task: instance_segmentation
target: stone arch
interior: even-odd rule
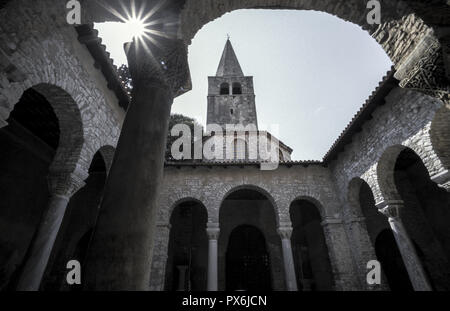
[[[206,289],[207,272],[206,268],[207,264],[208,242],[206,229],[208,218],[208,212],[206,207],[200,200],[190,197],[185,197],[174,202],[170,207],[170,214],[167,221],[169,230],[167,238],[167,252],[166,265],[164,273],[164,286],[165,290],[190,290],[197,291]],[[184,267],[179,271],[176,269],[180,266]],[[151,268],[156,272],[156,267]],[[192,281],[192,289],[190,286]]]
[[[26,89],[32,88],[45,97],[56,111],[58,119],[72,123],[66,127],[70,130],[68,136],[72,139],[77,139],[76,143],[71,146],[71,154],[65,156],[58,161],[58,153],[50,171],[62,171],[69,172],[78,171],[81,175],[88,170],[92,157],[100,147],[107,144],[115,146],[119,135],[119,128],[107,128],[108,132],[104,131],[100,137],[96,130],[104,130],[97,125],[108,119],[103,108],[109,107],[101,90],[95,87],[91,90],[92,83],[84,73],[75,73],[78,79],[74,79],[74,72],[67,70],[58,70],[54,69],[65,65],[58,55],[53,62],[53,66],[44,62],[41,67],[28,67],[26,62],[19,62],[19,69],[27,73],[23,82],[14,83],[14,87],[8,87],[5,101],[0,100],[0,108],[7,117]],[[43,58],[55,48],[54,42],[48,42],[44,40],[42,44],[43,54],[39,56],[31,54],[24,55],[28,62],[41,63]],[[63,49],[65,43],[57,42],[57,47]],[[77,62],[76,57],[72,54],[71,62]],[[31,40],[27,36],[26,40]],[[63,134],[60,139],[63,140]]]
[[[395,191],[398,193],[399,199],[398,215],[402,222],[406,232],[410,238],[425,272],[425,276],[429,281],[432,288],[439,290],[444,290],[450,286],[450,270],[446,268],[449,266],[450,250],[450,231],[448,225],[450,218],[450,214],[446,206],[449,206],[450,200],[450,194],[436,184],[430,177],[429,170],[425,167],[423,159],[413,150],[405,147],[397,157],[393,173],[395,185]]]
[[[228,291],[242,290],[243,287],[247,290],[256,290],[269,291],[272,289],[271,262],[266,238],[262,230],[255,225],[242,224],[233,228],[229,236],[226,249],[225,262],[226,267],[225,288]],[[245,256],[254,256],[255,259],[248,264],[243,263]],[[242,275],[248,275],[242,283]],[[260,269],[252,269],[256,266]]]
[[[270,273],[272,281],[272,288],[275,290],[282,290],[285,286],[285,282],[283,274],[276,271],[282,271],[282,265],[281,242],[277,229],[279,225],[276,200],[269,191],[260,185],[250,184],[244,184],[238,185],[234,184],[221,191],[218,202],[220,205],[217,210],[217,219],[212,221],[219,223],[220,232],[218,243],[218,280],[219,290],[226,290],[226,278],[227,252],[232,231],[237,227],[241,225],[251,225],[261,230],[267,242],[267,249],[270,260]]]
[[[349,182],[347,196],[347,200],[349,204],[350,207],[349,214],[354,217],[363,217],[363,212],[361,207],[359,203],[359,199],[360,189],[362,185],[365,181],[359,177],[355,177]]]
[[[76,90],[76,86],[65,82],[65,77],[45,76],[44,71],[40,71],[28,76],[26,83],[18,84],[9,97],[6,110],[8,117],[22,96],[27,90],[32,89],[44,97],[49,102],[55,113],[58,119],[60,130],[60,136],[59,145],[52,163],[50,166],[50,176],[57,177],[57,175],[73,173],[78,176],[81,181],[87,178],[87,172],[90,164],[90,160],[93,156],[95,152],[90,156],[89,149],[95,149],[88,146],[94,142],[89,138],[86,130],[92,118],[92,114],[89,110],[89,105],[81,105],[88,100]]]
[[[197,198],[193,196],[185,196],[187,197],[177,198],[173,200],[168,204],[169,208],[165,217],[164,222],[168,224],[175,208],[181,204],[187,202],[195,202],[201,205],[204,209],[208,217],[210,212],[207,207],[202,200]]]
[[[323,205],[319,200],[314,197],[306,195],[300,195],[291,200],[290,201],[289,206],[289,210],[293,202],[302,200],[307,201],[313,204],[317,209],[320,215],[322,222],[327,216],[327,214]]]
[[[450,167],[450,107],[445,105],[437,111],[431,124],[431,128],[429,133],[433,149],[439,158],[443,165],[447,171]]]
[[[349,216],[357,217],[364,217],[364,213],[360,206],[359,199],[359,194],[361,187],[365,184],[368,186],[373,196],[376,203],[379,203],[379,200],[376,199],[382,197],[377,178],[377,173],[372,176],[368,177],[365,173],[362,177],[355,177],[351,179],[348,185],[347,192],[347,202],[349,203],[350,211]]]
[[[414,48],[417,43],[430,32],[430,27],[403,1],[382,1],[381,13],[383,25],[368,25],[367,20],[368,9],[366,1],[352,0],[318,0],[314,1],[306,0],[249,0],[245,1],[237,0],[218,0],[213,2],[206,0],[188,0],[181,13],[179,35],[189,45],[195,35],[204,25],[213,20],[220,17],[226,13],[241,9],[279,9],[319,11],[327,13],[360,26],[364,30],[368,31],[383,48],[394,64],[398,65]],[[400,48],[396,42],[398,38],[404,36],[405,45]]]
[[[232,94],[235,95],[241,95],[242,93],[242,88],[241,83],[238,82],[234,82],[232,85]]]
[[[377,204],[384,200],[401,200],[399,193],[395,184],[394,175],[394,171],[397,159],[401,152],[406,149],[410,149],[412,151],[420,158],[427,169],[428,173],[432,172],[433,170],[432,164],[417,151],[418,146],[393,145],[389,147],[384,151],[376,165],[376,177],[380,192],[380,197],[377,197]]]
[[[230,87],[228,83],[225,82],[220,85],[220,95],[229,95],[230,93]]]
[[[288,193],[283,200],[283,217],[289,214],[289,210],[290,206],[294,201],[299,200],[305,200],[310,202],[316,205],[322,219],[323,221],[327,218],[341,218],[342,209],[340,199],[337,198],[334,190],[328,191],[323,189],[332,186],[324,185],[323,186],[309,187],[301,190],[297,189],[293,189],[292,193]]]
[[[274,210],[277,225],[279,225],[279,220],[278,205],[275,200],[273,196],[269,192],[269,191],[258,185],[248,184],[243,184],[245,185],[231,186],[225,187],[221,192],[218,207],[214,210],[217,212],[210,216],[212,221],[218,223],[219,221],[220,208],[222,207],[223,203],[227,198],[231,194],[236,191],[245,189],[249,190],[253,190],[265,196],[272,206]]]
[[[53,161],[50,167],[50,172],[61,172],[59,171],[69,172],[76,171],[80,165],[80,159],[84,143],[84,132],[83,123],[81,119],[81,111],[71,95],[63,89],[55,85],[45,83],[41,83],[31,87],[36,91],[45,97],[52,107],[59,121],[60,133],[60,138],[58,147]],[[82,168],[87,172],[87,167]]]
[[[298,287],[301,291],[318,290],[330,290],[335,287],[336,278],[335,267],[333,267],[332,259],[334,255],[333,244],[325,225],[327,221],[324,215],[324,210],[322,204],[315,198],[308,196],[299,196],[289,204],[289,215],[293,230],[291,238],[292,247]]]

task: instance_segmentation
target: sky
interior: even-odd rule
[[[189,47],[189,62],[193,87],[191,91],[175,99],[172,108],[172,113],[180,113],[196,119],[202,124],[206,125],[207,93],[207,77],[215,75],[228,34],[245,76],[253,76],[259,129],[269,131],[294,150],[292,156],[292,160],[321,160],[352,118],[377,86],[392,65],[391,61],[379,44],[366,32],[356,25],[325,13],[312,11],[266,10],[240,10],[229,13],[207,24],[197,33]],[[115,64],[119,66],[127,62],[122,43],[131,40],[132,35],[124,24],[113,23],[95,24]]]

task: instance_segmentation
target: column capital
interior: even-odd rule
[[[47,177],[50,194],[64,197],[69,198],[84,186],[85,186],[85,180],[89,175],[88,173],[82,170],[78,169],[72,172],[60,171],[56,171],[50,172]]]
[[[283,225],[285,226],[280,226],[277,231],[280,236],[282,240],[285,239],[290,239],[293,231],[292,225]]]
[[[445,170],[431,177],[431,180],[436,183],[439,187],[444,189],[448,192],[450,192],[450,172],[449,170]]]
[[[220,232],[219,223],[207,223],[207,227],[206,230],[209,240],[217,240],[219,236]]]
[[[340,224],[344,223],[343,222],[341,218],[328,217],[325,217],[321,223],[322,226],[326,226],[334,224],[335,225]]]
[[[153,45],[148,39],[144,44],[128,43],[125,47],[131,75],[135,83],[134,87],[137,87],[136,83],[141,83],[143,87],[148,86],[153,86],[172,91],[173,97],[179,96],[192,88],[187,55],[187,47],[183,40],[175,39],[167,40],[158,46]],[[152,51],[152,56],[148,51],[148,46]],[[147,49],[143,47],[147,44]]]
[[[392,219],[399,218],[399,216],[400,208],[404,207],[404,202],[401,200],[387,200],[379,202],[375,205],[378,209],[378,211],[388,218],[394,218]]]

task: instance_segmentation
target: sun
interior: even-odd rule
[[[136,37],[137,38],[141,38],[145,33],[146,27],[144,21],[137,18],[130,18],[125,24],[125,26],[130,37],[132,38]]]
[[[126,6],[123,2],[119,1],[121,9],[112,7],[103,2],[100,3],[104,8],[114,15],[124,23],[124,34],[130,39],[135,39],[136,47],[141,47],[151,55],[152,53],[150,49],[149,43],[159,47],[160,45],[156,37],[163,37],[168,38],[170,34],[151,28],[155,26],[162,24],[169,26],[174,23],[162,18],[156,19],[154,17],[157,12],[163,7],[167,0],[159,0],[153,4],[152,8],[146,8],[146,2],[141,2],[141,6],[137,8],[135,1],[131,0],[130,5]]]

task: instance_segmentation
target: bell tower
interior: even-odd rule
[[[225,46],[217,71],[216,75],[212,77],[208,77],[208,97],[207,124],[218,124],[224,128],[228,124],[240,124],[246,126],[252,123],[256,128],[258,127],[257,120],[253,82],[253,77],[244,75],[233,48],[229,39],[227,39]]]

